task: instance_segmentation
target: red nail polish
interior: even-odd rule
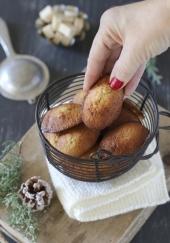
[[[115,90],[120,89],[123,85],[124,83],[116,78],[113,78],[111,81],[111,85],[110,83],[111,88]]]

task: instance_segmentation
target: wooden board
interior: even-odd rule
[[[48,242],[53,243],[63,243],[67,242],[72,243],[112,243],[110,242],[119,243],[127,243],[131,241],[134,236],[152,213],[156,207],[145,208],[147,209],[138,210],[119,216],[103,220],[87,223],[81,223],[71,219],[67,216],[56,196],[55,197],[47,213],[44,213],[40,224],[40,231],[38,239],[38,243],[44,243]],[[21,152],[24,160],[23,169],[23,181],[34,175],[41,175],[41,177],[49,181],[50,179],[44,158],[44,154],[35,124],[25,135],[22,140]],[[10,235],[19,242],[29,242],[24,236],[13,229],[7,224],[7,213],[4,208],[0,208],[0,227],[2,230]],[[170,132],[160,130],[160,146],[161,154],[164,155],[170,152]],[[170,190],[170,167],[166,169],[167,185]],[[160,119],[162,124],[169,124],[168,118],[162,117]]]

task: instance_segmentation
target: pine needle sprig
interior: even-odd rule
[[[146,67],[146,74],[149,80],[151,80],[151,82],[156,83],[158,85],[160,85],[162,77],[163,76],[159,74],[159,70],[157,66],[156,65],[156,58],[151,58]]]
[[[38,233],[38,219],[31,211],[31,209],[22,204],[21,200],[18,195],[17,193],[9,193],[4,199],[3,203],[4,203],[7,208],[9,208],[10,212],[9,217],[9,222],[11,226],[15,228],[19,231],[23,233],[24,233],[25,236],[33,242],[36,242]]]
[[[14,146],[14,142],[9,142],[1,144],[2,152],[0,156],[1,160],[0,161],[0,204],[1,204],[8,208],[8,219],[11,226],[15,228],[22,233],[33,242],[36,242],[38,231],[38,217],[31,212],[31,209],[23,205],[21,199],[19,198],[18,191],[20,187],[21,181],[21,173],[22,159],[19,153],[15,152],[10,149]],[[9,151],[8,155],[2,159],[2,157]]]
[[[0,160],[0,203],[6,194],[16,191],[19,187],[21,182],[21,169],[22,161],[21,157],[17,153],[11,152],[10,152],[9,156],[6,158],[2,160]],[[2,154],[6,154],[6,153],[11,147],[11,145],[8,145],[6,149],[5,147]]]
[[[2,143],[0,143],[0,151],[1,151],[0,155],[0,159],[2,159],[5,155],[6,154],[13,148],[16,143],[13,141],[11,140],[7,140],[9,141],[6,141]]]

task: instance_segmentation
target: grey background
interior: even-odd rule
[[[82,70],[85,66],[92,40],[98,27],[100,17],[103,11],[114,5],[123,4],[135,1],[95,0],[69,0],[65,1],[43,0],[0,0],[0,16],[6,20],[8,24],[13,44],[16,51],[22,54],[31,54],[36,56],[43,60],[49,67],[51,76],[51,82],[69,74],[73,74]],[[39,10],[48,4],[58,4],[60,3],[73,4],[78,6],[84,11],[88,13],[91,24],[91,29],[84,42],[76,44],[74,47],[68,48],[57,47],[48,43],[46,40],[38,36],[34,27],[34,22],[38,14]],[[30,127],[34,122],[34,117],[35,105],[30,105],[26,102],[19,102],[8,100],[0,96],[0,142],[10,139],[18,141],[21,137]],[[133,240],[132,243],[170,243],[170,204],[168,204],[158,207],[153,214]],[[164,77],[160,86],[156,86],[156,90],[159,104],[170,110],[170,52],[168,51],[159,57],[158,58],[158,64],[161,73]],[[0,61],[2,61],[5,57],[3,52],[0,48]]]

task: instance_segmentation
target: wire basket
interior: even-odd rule
[[[116,156],[113,155],[109,152],[101,150],[97,151],[90,159],[85,159],[77,158],[64,154],[53,147],[47,140],[43,134],[41,130],[41,123],[44,116],[47,111],[52,108],[58,105],[63,103],[70,102],[75,94],[82,88],[84,79],[84,73],[81,73],[58,80],[49,86],[46,90],[40,97],[37,104],[36,113],[36,120],[44,150],[46,154],[48,161],[58,170],[62,173],[72,178],[83,181],[96,182],[104,181],[118,176],[126,172],[134,166],[139,160],[143,160],[147,159],[151,157],[158,151],[159,133],[158,125],[159,119],[159,114],[157,104],[154,96],[145,83],[140,82],[140,84],[135,92],[128,98],[144,113],[144,119],[140,122],[149,130],[149,134],[145,142],[141,148],[133,154],[130,155]],[[156,144],[155,148],[153,152],[149,154],[145,154],[146,149],[153,139],[156,138]]]

